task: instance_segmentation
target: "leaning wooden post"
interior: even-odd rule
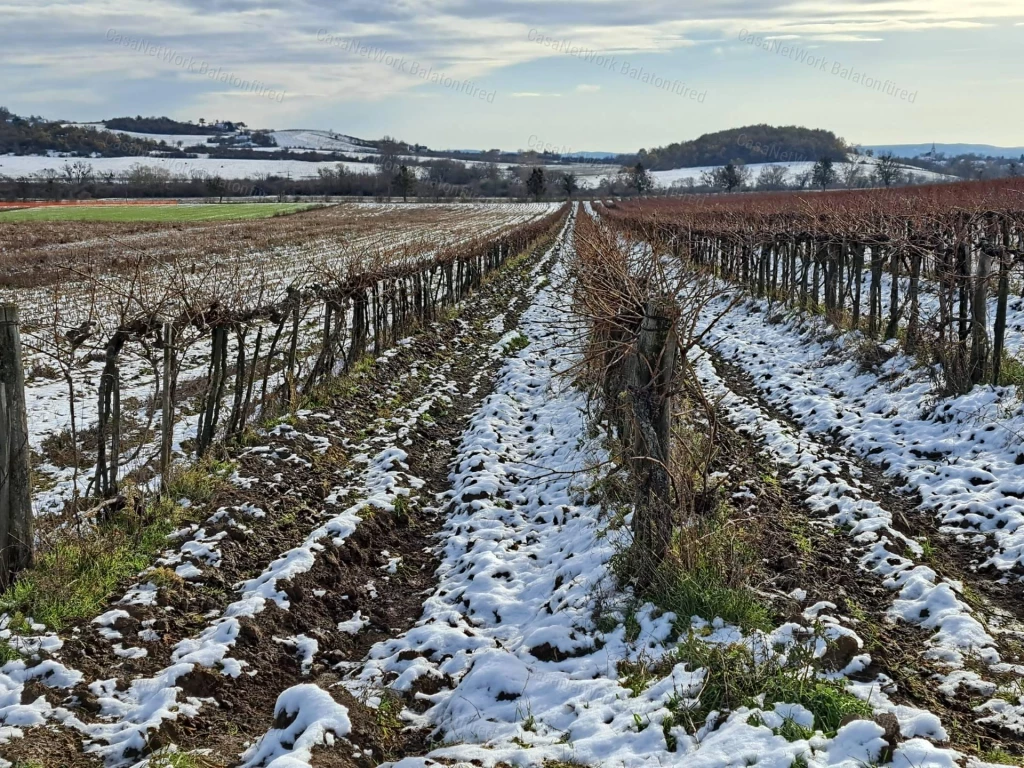
[[[32,565],[34,535],[31,505],[29,453],[27,419],[18,311],[16,305],[0,305],[0,588],[6,588],[11,582],[15,573]]]
[[[632,394],[632,456],[636,502],[632,526],[637,559],[634,571],[637,585],[642,589],[650,585],[669,550],[672,526],[671,483],[669,474],[672,398],[677,351],[674,304],[670,298],[648,300],[627,384]]]
[[[161,437],[160,465],[161,483],[161,495],[165,495],[168,491],[170,479],[173,436],[173,414],[172,385],[174,328],[172,322],[166,321],[163,325],[162,339],[163,343],[162,400]]]

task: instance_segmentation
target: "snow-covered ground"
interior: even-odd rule
[[[13,177],[36,174],[48,170],[59,172],[68,164],[81,159],[92,167],[95,173],[101,176],[109,173],[120,174],[137,165],[160,168],[169,171],[172,175],[186,177],[197,175],[203,177],[218,176],[228,179],[258,179],[269,175],[296,179],[316,178],[320,168],[336,169],[340,163],[351,173],[376,173],[376,167],[373,163],[345,162],[308,162],[296,160],[224,159],[202,157],[194,158],[121,157],[107,158],[69,158],[65,157],[0,155],[0,175]]]
[[[377,153],[375,149],[366,145],[362,140],[329,131],[310,129],[289,129],[269,132],[277,142],[277,147],[256,147],[256,151],[276,151],[284,149],[324,151],[369,156]],[[76,127],[89,128],[94,130],[127,135],[135,138],[165,143],[175,148],[180,141],[183,149],[189,150],[208,146],[208,140],[222,137],[229,134],[218,133],[170,134],[147,133],[107,129],[102,123],[72,123]]]
[[[172,159],[145,157],[117,158],[96,158],[87,160],[98,174],[123,172],[136,163],[163,168],[177,175],[220,176],[226,178],[249,179],[270,175],[297,179],[316,178],[321,167],[335,168],[340,164],[352,173],[376,173],[376,167],[371,163],[347,162],[310,162],[290,160],[235,160],[213,159],[204,156],[194,159]],[[360,139],[334,132],[311,129],[290,129],[270,132],[279,146],[252,148],[258,152],[274,152],[286,149],[298,151],[340,152],[352,157],[365,159],[374,157],[378,152]],[[584,162],[570,165],[545,165],[545,170],[550,174],[575,173],[582,188],[592,188],[617,176],[622,168],[614,164]],[[37,174],[45,170],[60,170],[73,159],[44,156],[0,156],[0,175],[17,176]],[[691,180],[699,185],[702,173],[715,170],[718,166],[700,166],[651,172],[657,187],[668,188]],[[202,154],[202,148],[210,148],[207,140],[217,135],[199,133],[191,135],[151,134],[120,131],[134,137],[162,141],[173,147],[182,141],[182,148]],[[814,166],[814,161],[749,164],[751,186],[755,183],[762,169],[775,166],[785,168],[785,182],[792,185],[800,176],[808,174]],[[927,182],[952,181],[955,177],[906,166],[903,171]],[[877,162],[875,158],[850,156],[866,178],[870,176]],[[403,160],[429,163],[437,158],[410,155]],[[470,166],[484,166],[486,162],[466,159],[458,161]],[[75,125],[108,131],[102,124],[87,123]]]
[[[715,170],[718,166],[704,166],[660,171],[653,171],[652,174],[658,186],[668,187],[692,178],[698,184],[702,173]],[[764,167],[780,167],[786,170],[785,180],[789,184],[793,184],[801,175],[809,173],[814,165],[814,161],[802,162],[749,164],[745,167],[750,171],[749,183],[753,185]],[[926,181],[953,181],[954,177],[911,167],[905,167],[904,171],[915,175]],[[859,158],[856,162],[864,176],[869,178],[877,161],[871,158]],[[843,164],[836,164],[837,173],[842,173]]]
[[[814,716],[800,705],[780,702],[714,716],[694,734],[673,720],[675,711],[698,703],[708,678],[707,670],[671,656],[679,647],[671,626],[678,617],[643,604],[633,614],[640,631],[630,638],[623,624],[602,631],[595,622],[602,610],[622,621],[630,610],[630,595],[616,586],[610,560],[629,542],[628,528],[615,526],[587,491],[606,459],[602,433],[589,438],[586,398],[564,375],[575,362],[575,345],[565,317],[566,287],[557,268],[550,281],[538,282],[538,298],[521,323],[530,345],[506,362],[495,393],[486,400],[464,434],[452,478],[452,511],[442,536],[439,583],[415,629],[377,645],[350,674],[347,688],[372,700],[383,685],[404,693],[423,677],[441,686],[436,694],[420,694],[431,706],[422,716],[404,713],[411,725],[432,727],[445,744],[426,756],[405,758],[394,768],[426,768],[442,761],[460,764],[537,766],[557,761],[596,766],[686,765],[713,768],[741,765],[853,766],[876,763],[885,745],[882,728],[868,719],[843,725],[835,736],[787,739],[777,729],[789,719],[815,732]],[[906,739],[893,756],[895,765],[952,767],[957,755],[921,737],[946,738],[939,720],[927,712],[893,705],[877,684],[853,686],[877,711],[896,715]],[[780,659],[802,648],[799,623],[787,623],[768,633],[744,633],[713,616],[689,618],[696,641],[713,646],[736,645]],[[845,636],[860,644],[854,632],[828,613],[834,606],[819,603],[801,617],[819,628],[810,653],[824,654],[826,641]],[[651,678],[639,691],[631,689],[618,668],[627,661],[649,664]],[[862,670],[871,660],[864,654],[851,661],[851,670]]]
[[[340,152],[352,155],[367,156],[377,154],[375,149],[367,146],[361,140],[348,136],[327,131],[304,129],[293,129],[270,132],[277,142],[279,148],[306,149],[325,151]]]
[[[975,708],[979,720],[1024,734],[1024,700],[1013,701],[1013,692],[1024,678],[1024,667],[1001,657],[995,633],[1012,636],[1020,630],[1011,624],[1005,627],[971,608],[964,599],[964,584],[950,577],[940,577],[928,563],[928,557],[920,541],[900,532],[893,513],[871,497],[878,492],[858,476],[862,473],[807,430],[798,430],[769,416],[757,404],[731,390],[702,350],[695,354],[695,369],[703,387],[741,430],[759,438],[774,461],[789,470],[789,480],[803,489],[805,506],[851,537],[851,550],[862,569],[875,575],[886,588],[896,593],[886,620],[907,622],[930,632],[925,656],[941,670],[931,677],[942,694],[954,699],[962,689],[982,696]],[[945,740],[945,733],[937,718],[927,724],[915,714],[916,725],[903,721],[907,713],[894,709],[905,736],[911,728],[921,727],[920,735]],[[756,380],[763,385],[769,380],[762,375]]]
[[[713,329],[709,339],[725,355],[750,372],[768,400],[790,412],[812,432],[834,434],[856,454],[883,465],[889,473],[901,475],[922,496],[925,508],[939,517],[947,533],[969,537],[978,547],[979,561],[1004,573],[1024,570],[1024,466],[1021,462],[1020,435],[1024,434],[1024,411],[1014,387],[979,386],[966,395],[944,398],[935,395],[934,382],[913,358],[897,353],[876,372],[862,370],[855,352],[863,337],[854,332],[830,342],[822,326],[794,317],[780,323],[766,323],[766,306],[751,304],[730,311],[722,324]]]
[[[459,437],[446,491],[434,497],[443,516],[434,549],[440,564],[418,621],[406,631],[391,629],[364,656],[330,664],[342,678],[310,675],[328,639],[301,626],[269,641],[292,649],[302,669],[276,693],[278,706],[236,761],[250,768],[306,768],[349,758],[381,764],[358,739],[356,711],[402,702],[401,723],[432,731],[427,753],[403,758],[393,768],[562,764],[622,768],[680,765],[696,768],[860,768],[883,763],[898,768],[985,768],[947,745],[953,729],[935,713],[900,702],[897,683],[877,667],[859,633],[862,620],[842,615],[834,602],[810,603],[803,588],[789,595],[799,605],[771,626],[746,632],[714,615],[677,615],[644,603],[616,579],[612,559],[630,543],[631,509],[606,507],[599,493],[612,466],[607,435],[571,376],[580,353],[565,266],[573,247],[571,219],[544,261],[529,274],[531,305],[490,354],[502,362],[493,391],[475,408]],[[311,422],[332,417],[306,411],[266,432],[245,458],[265,464],[276,488],[286,463],[308,463],[287,445],[343,446],[352,456],[326,489],[315,525],[253,576],[225,588],[227,602],[204,614],[198,630],[171,644],[153,624],[144,625],[135,646],[113,648],[119,658],[144,658],[144,643],[164,642],[173,649],[168,661],[142,675],[91,679],[55,658],[33,667],[19,659],[0,668],[0,742],[43,723],[74,732],[88,750],[112,766],[131,765],[156,734],[188,732],[190,722],[218,705],[217,697],[189,695],[182,682],[199,666],[231,681],[262,672],[243,652],[243,625],[252,618],[280,612],[300,618],[305,594],[288,588],[331,554],[325,545],[355,539],[374,509],[390,512],[430,487],[413,461],[410,434],[436,405],[451,404],[456,385],[441,366],[426,373],[423,394],[377,417],[372,428],[353,436],[318,437]],[[908,463],[900,448],[913,417],[875,381],[857,377],[841,363],[832,364],[817,339],[792,323],[765,324],[763,311],[750,304],[732,310],[710,340],[752,375],[765,398],[800,415],[804,426],[794,427],[770,416],[752,397],[739,397],[699,349],[694,360],[701,383],[742,433],[762,439],[769,458],[782,468],[812,514],[825,518],[849,544],[848,568],[873,573],[893,598],[891,617],[931,631],[925,659],[950,665],[950,674],[932,682],[941,695],[982,694],[978,715],[1007,728],[1021,727],[1019,708],[983,674],[1021,675],[992,651],[995,641],[960,595],[961,586],[923,565],[924,547],[895,528],[894,515],[820,433],[837,434],[860,454]],[[826,683],[859,698],[875,717],[846,718],[827,731],[808,708],[766,690],[723,712],[700,712],[712,690],[714,666],[692,648],[731,650],[754,665],[773,664],[797,669],[804,684]],[[207,533],[223,521],[244,531],[281,511],[238,502],[177,533],[160,561],[187,581],[222,568],[228,535]],[[115,625],[137,606],[161,606],[146,573],[120,601],[94,620],[104,643],[125,640]],[[50,703],[84,682],[98,704],[98,717],[80,717],[74,708]],[[16,638],[0,623],[0,636],[31,652],[60,651],[63,639],[52,634]],[[921,492],[959,494],[967,473],[952,473]],[[352,637],[367,625],[361,612],[346,612],[337,630]],[[852,650],[835,664],[824,659],[840,641]],[[886,440],[867,440],[883,417],[890,421]],[[388,575],[401,572],[400,559],[381,551]],[[241,490],[265,481],[236,475],[231,480]],[[506,325],[503,312],[488,323],[495,335]],[[50,698],[32,693],[37,679],[52,690]],[[517,352],[504,343],[515,335],[527,341]],[[396,391],[394,382],[377,394],[387,402]],[[821,381],[808,373],[824,358]],[[978,450],[999,450],[981,436]],[[457,350],[469,326],[453,339]],[[974,455],[961,446],[966,466]]]
[[[194,134],[168,134],[146,133],[108,129],[101,123],[71,123],[70,126],[91,129],[97,131],[121,134],[140,139],[153,141],[158,143],[163,142],[172,147],[176,147],[179,141],[182,142],[182,149],[188,149],[197,146],[205,146],[208,139],[215,138],[221,134],[199,132],[202,126],[196,126],[198,132]]]

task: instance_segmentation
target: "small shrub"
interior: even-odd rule
[[[1009,354],[1004,351],[1000,364],[999,379],[999,384],[1005,386],[1015,386],[1020,390],[1024,390],[1024,359]]]
[[[870,705],[847,692],[842,682],[818,679],[809,663],[811,650],[797,646],[791,649],[786,664],[774,659],[759,662],[747,646],[736,644],[726,646],[709,644],[691,633],[676,651],[676,659],[706,670],[707,675],[697,708],[685,709],[680,701],[674,701],[674,715],[677,721],[688,724],[691,731],[698,729],[712,711],[730,711],[742,706],[766,710],[777,703],[801,704],[814,715],[816,727],[829,736],[834,735],[844,718],[851,715],[869,717],[873,714]],[[806,730],[793,723],[779,728],[779,734],[792,740],[806,738]],[[757,702],[758,696],[763,696],[763,705]]]
[[[221,462],[207,457],[187,467],[173,469],[169,478],[167,496],[173,500],[188,499],[193,505],[209,502],[219,488],[223,486],[226,479],[236,468],[232,462]]]
[[[857,345],[852,354],[853,358],[857,363],[860,373],[875,373],[898,353],[895,346],[881,343],[874,339],[866,338]]]

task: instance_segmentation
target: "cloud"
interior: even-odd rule
[[[824,34],[811,36],[809,39],[821,41],[834,42],[883,42],[885,38],[877,37],[867,37],[858,35],[840,34]]]
[[[430,81],[317,40],[320,29],[343,39],[356,39],[458,80],[480,80],[524,64],[572,62],[563,51],[537,43],[538,35],[622,58],[671,52],[734,39],[741,29],[785,39],[797,37],[825,42],[876,42],[893,33],[923,33],[939,29],[974,29],[1024,23],[1024,12],[1014,0],[813,0],[721,0],[713,4],[689,4],[681,15],[678,0],[650,0],[626,5],[617,0],[571,0],[546,4],[533,0],[439,0],[302,0],[69,0],[0,0],[0,50],[4,51],[6,97],[12,103],[27,103],[35,92],[65,93],[47,113],[95,99],[110,113],[136,113],[139,81],[148,84],[147,97],[164,99],[177,117],[198,117],[196,110],[228,109],[241,100],[217,84],[163,61],[111,44],[104,36],[113,29],[206,61],[241,78],[254,78],[288,94],[287,109],[322,108],[354,102],[381,102],[399,95],[434,93]],[[553,97],[522,84],[514,98]]]
[[[562,95],[560,93],[540,92],[514,92],[509,95],[513,98],[537,98],[558,97]]]
[[[576,86],[575,91],[582,93],[592,93],[599,92],[603,86],[591,84],[581,84]]]

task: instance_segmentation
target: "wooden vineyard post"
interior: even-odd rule
[[[288,397],[289,405],[295,404],[297,389],[295,381],[295,370],[297,355],[298,336],[300,325],[300,305],[297,300],[293,309],[292,328],[287,364],[287,375]]]
[[[886,341],[897,337],[900,312],[899,295],[900,255],[896,247],[891,247],[889,251],[891,274],[889,308],[889,318],[885,333]]]
[[[920,331],[920,309],[919,292],[922,257],[921,253],[915,248],[911,255],[911,266],[908,296],[909,306],[909,314],[908,318],[905,344],[908,351],[912,353],[916,350]]]
[[[170,481],[173,432],[172,376],[173,364],[174,329],[172,322],[166,321],[163,325],[162,339],[163,343],[162,404],[160,467],[161,479],[161,494],[166,495]]]
[[[853,246],[854,259],[853,268],[854,276],[852,326],[854,330],[860,330],[861,320],[861,304],[862,282],[862,275],[864,264],[864,253],[865,249],[863,245],[858,243]]]
[[[1001,363],[1004,346],[1009,288],[1009,270],[1008,257],[1004,250],[1000,255],[997,308],[994,331],[993,366],[993,385],[998,387],[1001,370]]]
[[[671,397],[677,353],[674,312],[671,299],[651,299],[646,306],[634,359],[627,383],[632,396],[632,453],[636,483],[636,508],[632,526],[637,558],[635,572],[638,585],[642,588],[652,583],[670,548],[672,524],[671,485],[669,473],[671,422]]]
[[[976,385],[983,380],[988,356],[987,311],[988,284],[991,256],[989,249],[984,246],[979,255],[977,273],[974,279],[973,292],[971,308],[971,382]]]
[[[34,537],[30,490],[30,477],[27,418],[18,310],[15,305],[0,305],[0,588],[7,588],[16,572],[31,566],[33,558],[33,543]]]

